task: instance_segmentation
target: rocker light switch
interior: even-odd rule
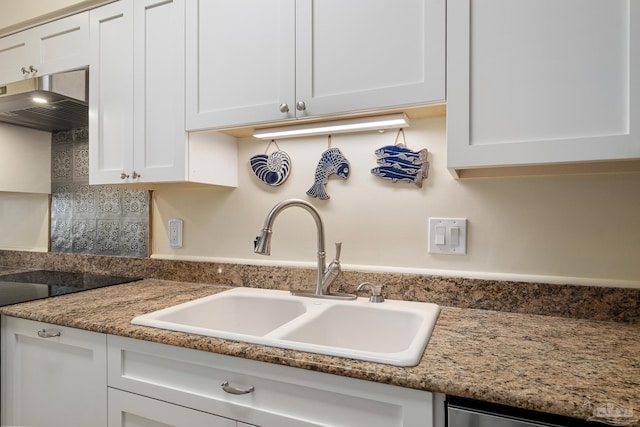
[[[454,226],[450,228],[450,243],[452,247],[456,247],[459,246],[459,234],[460,228],[456,226]]]
[[[435,244],[438,245],[443,245],[445,244],[445,240],[446,228],[444,225],[437,225],[435,228]]]
[[[466,218],[429,218],[429,244],[428,249],[429,253],[462,255],[466,254]]]
[[[168,232],[169,242],[169,247],[175,249],[182,248],[182,237],[183,221],[180,219],[169,219],[169,228]]]

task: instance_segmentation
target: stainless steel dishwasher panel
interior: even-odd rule
[[[496,414],[481,412],[453,406],[449,406],[447,414],[448,416],[448,427],[547,427],[551,424],[542,424],[530,421],[521,420],[516,418],[511,418]]]

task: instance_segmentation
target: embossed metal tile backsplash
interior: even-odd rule
[[[82,254],[111,255],[142,257],[149,257],[149,194],[148,190],[127,189],[111,186],[89,186],[88,128],[79,128],[72,130],[52,133],[52,194],[51,217],[51,251]]]

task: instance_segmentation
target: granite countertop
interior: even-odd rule
[[[586,419],[592,415],[594,407],[601,407],[611,402],[636,411],[640,410],[640,330],[638,325],[460,308],[443,307],[431,339],[419,364],[414,367],[398,367],[218,339],[131,325],[130,321],[135,316],[222,291],[227,288],[222,286],[148,279],[137,282],[103,288],[0,308],[3,314],[61,325],[251,359],[428,391],[438,392],[549,413]]]

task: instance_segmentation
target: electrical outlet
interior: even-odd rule
[[[466,254],[467,218],[429,218],[429,242],[428,249],[429,253],[462,255]]]
[[[183,247],[182,240],[183,221],[180,219],[170,219],[169,222],[168,234],[169,240],[169,247],[175,249]]]

